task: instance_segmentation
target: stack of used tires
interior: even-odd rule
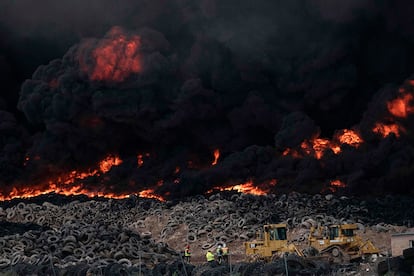
[[[402,256],[394,257],[388,259],[380,262],[378,265],[378,275],[382,276],[385,275],[390,272],[398,273],[398,275],[413,275],[414,271],[414,248],[408,248],[404,250],[403,249],[403,254]]]

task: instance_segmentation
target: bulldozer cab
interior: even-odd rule
[[[256,234],[256,241],[261,241],[263,244],[268,245],[272,242],[275,241],[287,241],[287,235],[286,224],[269,224],[263,226],[263,231],[258,231]]]
[[[264,228],[264,232],[263,232],[265,236],[264,238],[265,240],[267,239],[270,241],[283,240],[287,240],[286,227],[286,225],[265,225]]]
[[[335,238],[339,237],[339,227],[335,226],[336,227],[330,227],[329,232],[329,234],[330,240],[334,240]]]
[[[358,226],[355,224],[344,224],[342,225],[334,225],[330,226],[330,239],[333,240],[340,238],[348,238],[353,237],[355,236],[354,231],[358,229]]]
[[[287,235],[287,228],[286,224],[269,224],[263,226],[263,230],[258,232],[254,241],[249,242],[245,242],[245,251],[246,255],[255,255],[263,259],[267,259],[271,258],[275,255],[287,252],[291,253],[298,251],[296,247],[292,244],[288,244]]]
[[[354,232],[359,227],[355,224],[348,224],[338,225],[334,225],[326,226],[319,229],[312,228],[311,231],[310,240],[313,241],[321,239],[325,240],[329,243],[334,243],[349,242],[353,241],[356,236]],[[323,244],[327,245],[325,241],[324,243],[320,243],[321,245]],[[314,234],[316,233],[321,233],[318,235]]]

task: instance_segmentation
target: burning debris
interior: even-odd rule
[[[141,40],[139,36],[135,35],[127,36],[121,28],[112,28],[105,38],[94,43],[90,40],[84,43],[83,46],[78,49],[79,53],[79,62],[81,70],[88,74],[89,80],[96,81],[121,82],[131,75],[139,73],[142,69],[140,58],[139,49],[141,46]],[[87,61],[83,59],[92,58],[92,61]],[[86,51],[86,55],[82,53]]]
[[[96,30],[82,31],[53,60],[47,59],[48,64],[39,66],[27,80],[19,82],[20,95],[0,100],[1,133],[5,138],[0,141],[1,164],[0,199],[40,195],[51,192],[120,198],[133,194],[165,200],[206,193],[212,190],[234,189],[255,194],[280,193],[293,190],[312,193],[334,190],[339,193],[411,193],[414,153],[411,136],[414,90],[412,53],[414,49],[410,32],[390,10],[406,13],[400,4],[378,6],[370,2],[345,4],[335,1],[326,6],[320,1],[291,1],[287,3],[270,3],[260,0],[253,10],[247,1],[197,1],[191,4],[182,1],[167,3],[156,0],[152,4],[136,2],[126,15],[108,21]],[[13,71],[4,49],[9,48],[6,39],[0,46],[0,66],[6,73],[0,75],[6,83]],[[2,4],[7,12],[5,28],[13,28],[15,6]],[[18,110],[8,113],[6,103],[16,101]],[[338,4],[345,13],[336,15]],[[231,17],[227,7],[234,7]],[[108,5],[112,0],[105,0],[102,6]]]

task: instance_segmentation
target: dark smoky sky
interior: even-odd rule
[[[275,86],[283,87],[288,95],[283,101],[291,108],[304,109],[320,124],[326,125],[321,131],[331,132],[338,127],[347,127],[348,122],[355,123],[360,119],[367,102],[375,91],[386,82],[399,82],[412,72],[412,35],[413,23],[410,14],[413,4],[409,1],[376,1],[372,0],[332,1],[318,0],[296,1],[221,1],[209,0],[187,1],[182,0],[168,1],[122,1],[106,0],[84,1],[8,0],[1,3],[0,31],[2,38],[0,48],[3,82],[9,86],[4,96],[9,109],[14,110],[22,80],[29,78],[37,67],[63,55],[69,47],[86,37],[101,37],[115,24],[132,30],[143,27],[150,27],[164,34],[171,43],[176,53],[187,55],[197,37],[206,36],[228,49],[239,59],[242,67],[246,67],[244,74],[261,74],[260,69],[272,76],[251,76],[256,77],[280,78]],[[305,101],[296,102],[289,99],[301,94],[306,88]],[[333,83],[319,81],[319,77],[335,79]],[[345,108],[344,102],[355,102]],[[355,101],[358,96],[363,100]]]
[[[397,162],[388,165],[384,158],[390,151],[388,144],[379,146],[374,150],[367,146],[367,156],[378,155],[377,165],[368,166],[367,161],[349,166],[361,157],[350,152],[343,160],[327,163],[328,170],[315,169],[315,161],[303,160],[301,165],[284,160],[264,161],[269,159],[269,147],[290,147],[297,146],[302,139],[316,133],[329,138],[337,130],[371,123],[380,115],[374,111],[387,97],[381,98],[387,87],[397,87],[414,73],[414,2],[407,0],[396,1],[376,0],[294,0],[290,1],[246,0],[123,0],[70,0],[2,0],[0,4],[0,82],[2,86],[0,100],[1,136],[1,175],[8,175],[9,182],[24,177],[39,177],[38,171],[60,171],[56,167],[88,166],[109,152],[120,153],[125,160],[139,152],[157,152],[157,160],[145,169],[145,173],[129,172],[126,165],[115,175],[126,182],[153,182],[152,175],[168,176],[177,164],[183,164],[190,156],[196,163],[205,164],[214,148],[220,148],[227,158],[221,167],[204,173],[183,172],[183,178],[203,184],[235,177],[235,169],[246,179],[248,175],[275,178],[287,177],[295,185],[341,175],[357,184],[372,181],[372,171],[396,167]],[[143,59],[147,70],[139,79],[119,85],[89,83],[79,75],[79,67],[76,63],[80,56],[91,52],[85,38],[101,39],[114,26],[119,26],[131,33],[136,33],[145,38],[146,53]],[[44,163],[21,167],[26,154],[40,156]],[[57,90],[51,91],[43,85],[55,79],[59,80]],[[396,158],[408,166],[412,156],[403,158],[395,152]],[[292,181],[293,174],[302,176]],[[390,174],[380,179],[385,183]],[[86,129],[94,121],[94,128]],[[403,145],[395,146],[402,152]],[[411,143],[405,145],[411,149]]]

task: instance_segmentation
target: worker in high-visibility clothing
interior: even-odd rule
[[[215,256],[214,255],[211,251],[212,250],[208,250],[206,254],[206,259],[209,264],[213,264],[215,260]]]
[[[190,247],[188,244],[185,248],[184,254],[185,260],[185,262],[186,260],[189,264],[191,259],[191,254]]]

